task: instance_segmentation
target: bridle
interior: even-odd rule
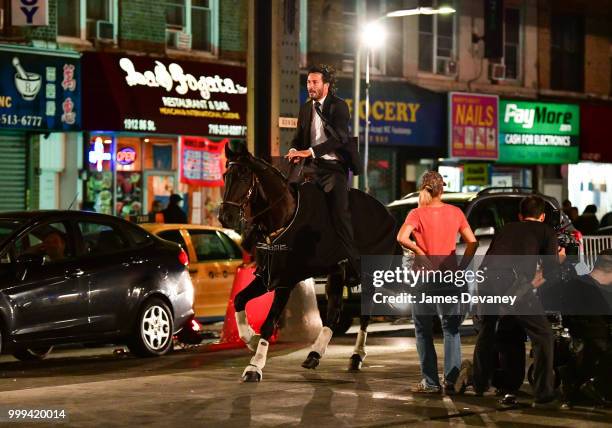
[[[251,184],[242,203],[231,201],[221,201],[221,206],[226,205],[238,208],[239,212],[239,219],[241,224],[252,224],[255,219],[260,216],[269,211],[286,198],[287,193],[285,193],[278,199],[259,212],[248,217],[245,216],[246,208],[250,203],[252,198],[256,194],[256,190],[259,180],[254,172],[252,172]],[[234,165],[240,165],[240,162],[234,161],[230,161],[228,164],[228,170]]]

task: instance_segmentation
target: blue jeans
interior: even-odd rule
[[[437,357],[433,340],[433,316],[439,316],[441,320],[444,339],[444,378],[447,383],[454,384],[459,374],[461,363],[461,345],[459,329],[463,319],[459,309],[459,305],[414,303],[413,308],[413,318],[415,326],[415,331],[417,350],[419,356],[422,376],[428,386],[440,386],[437,364]]]

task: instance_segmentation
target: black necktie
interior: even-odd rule
[[[316,113],[322,118],[321,103],[319,101],[315,101],[314,105]]]

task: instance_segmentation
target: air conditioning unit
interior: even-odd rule
[[[491,63],[489,66],[489,78],[492,80],[497,80],[495,81],[504,80],[506,77],[506,72],[505,65],[496,63]]]
[[[166,29],[166,44],[168,48],[176,49],[181,50],[191,50],[191,41],[192,43],[191,35],[179,30],[173,29]]]
[[[448,76],[457,76],[457,63],[455,60],[448,58],[439,58],[438,69],[438,73]]]
[[[112,22],[99,20],[96,23],[96,39],[105,40],[114,40],[114,26]]]

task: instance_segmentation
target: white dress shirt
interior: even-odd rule
[[[311,137],[311,151],[314,159],[315,155],[312,149],[315,146],[325,142],[327,138],[324,131],[324,124],[321,118],[315,109],[315,100],[313,100],[312,107]],[[338,156],[333,152],[321,156],[322,159],[331,160],[339,160]],[[321,103],[320,104],[320,109],[322,110],[324,102],[326,97],[325,97],[317,102]]]

